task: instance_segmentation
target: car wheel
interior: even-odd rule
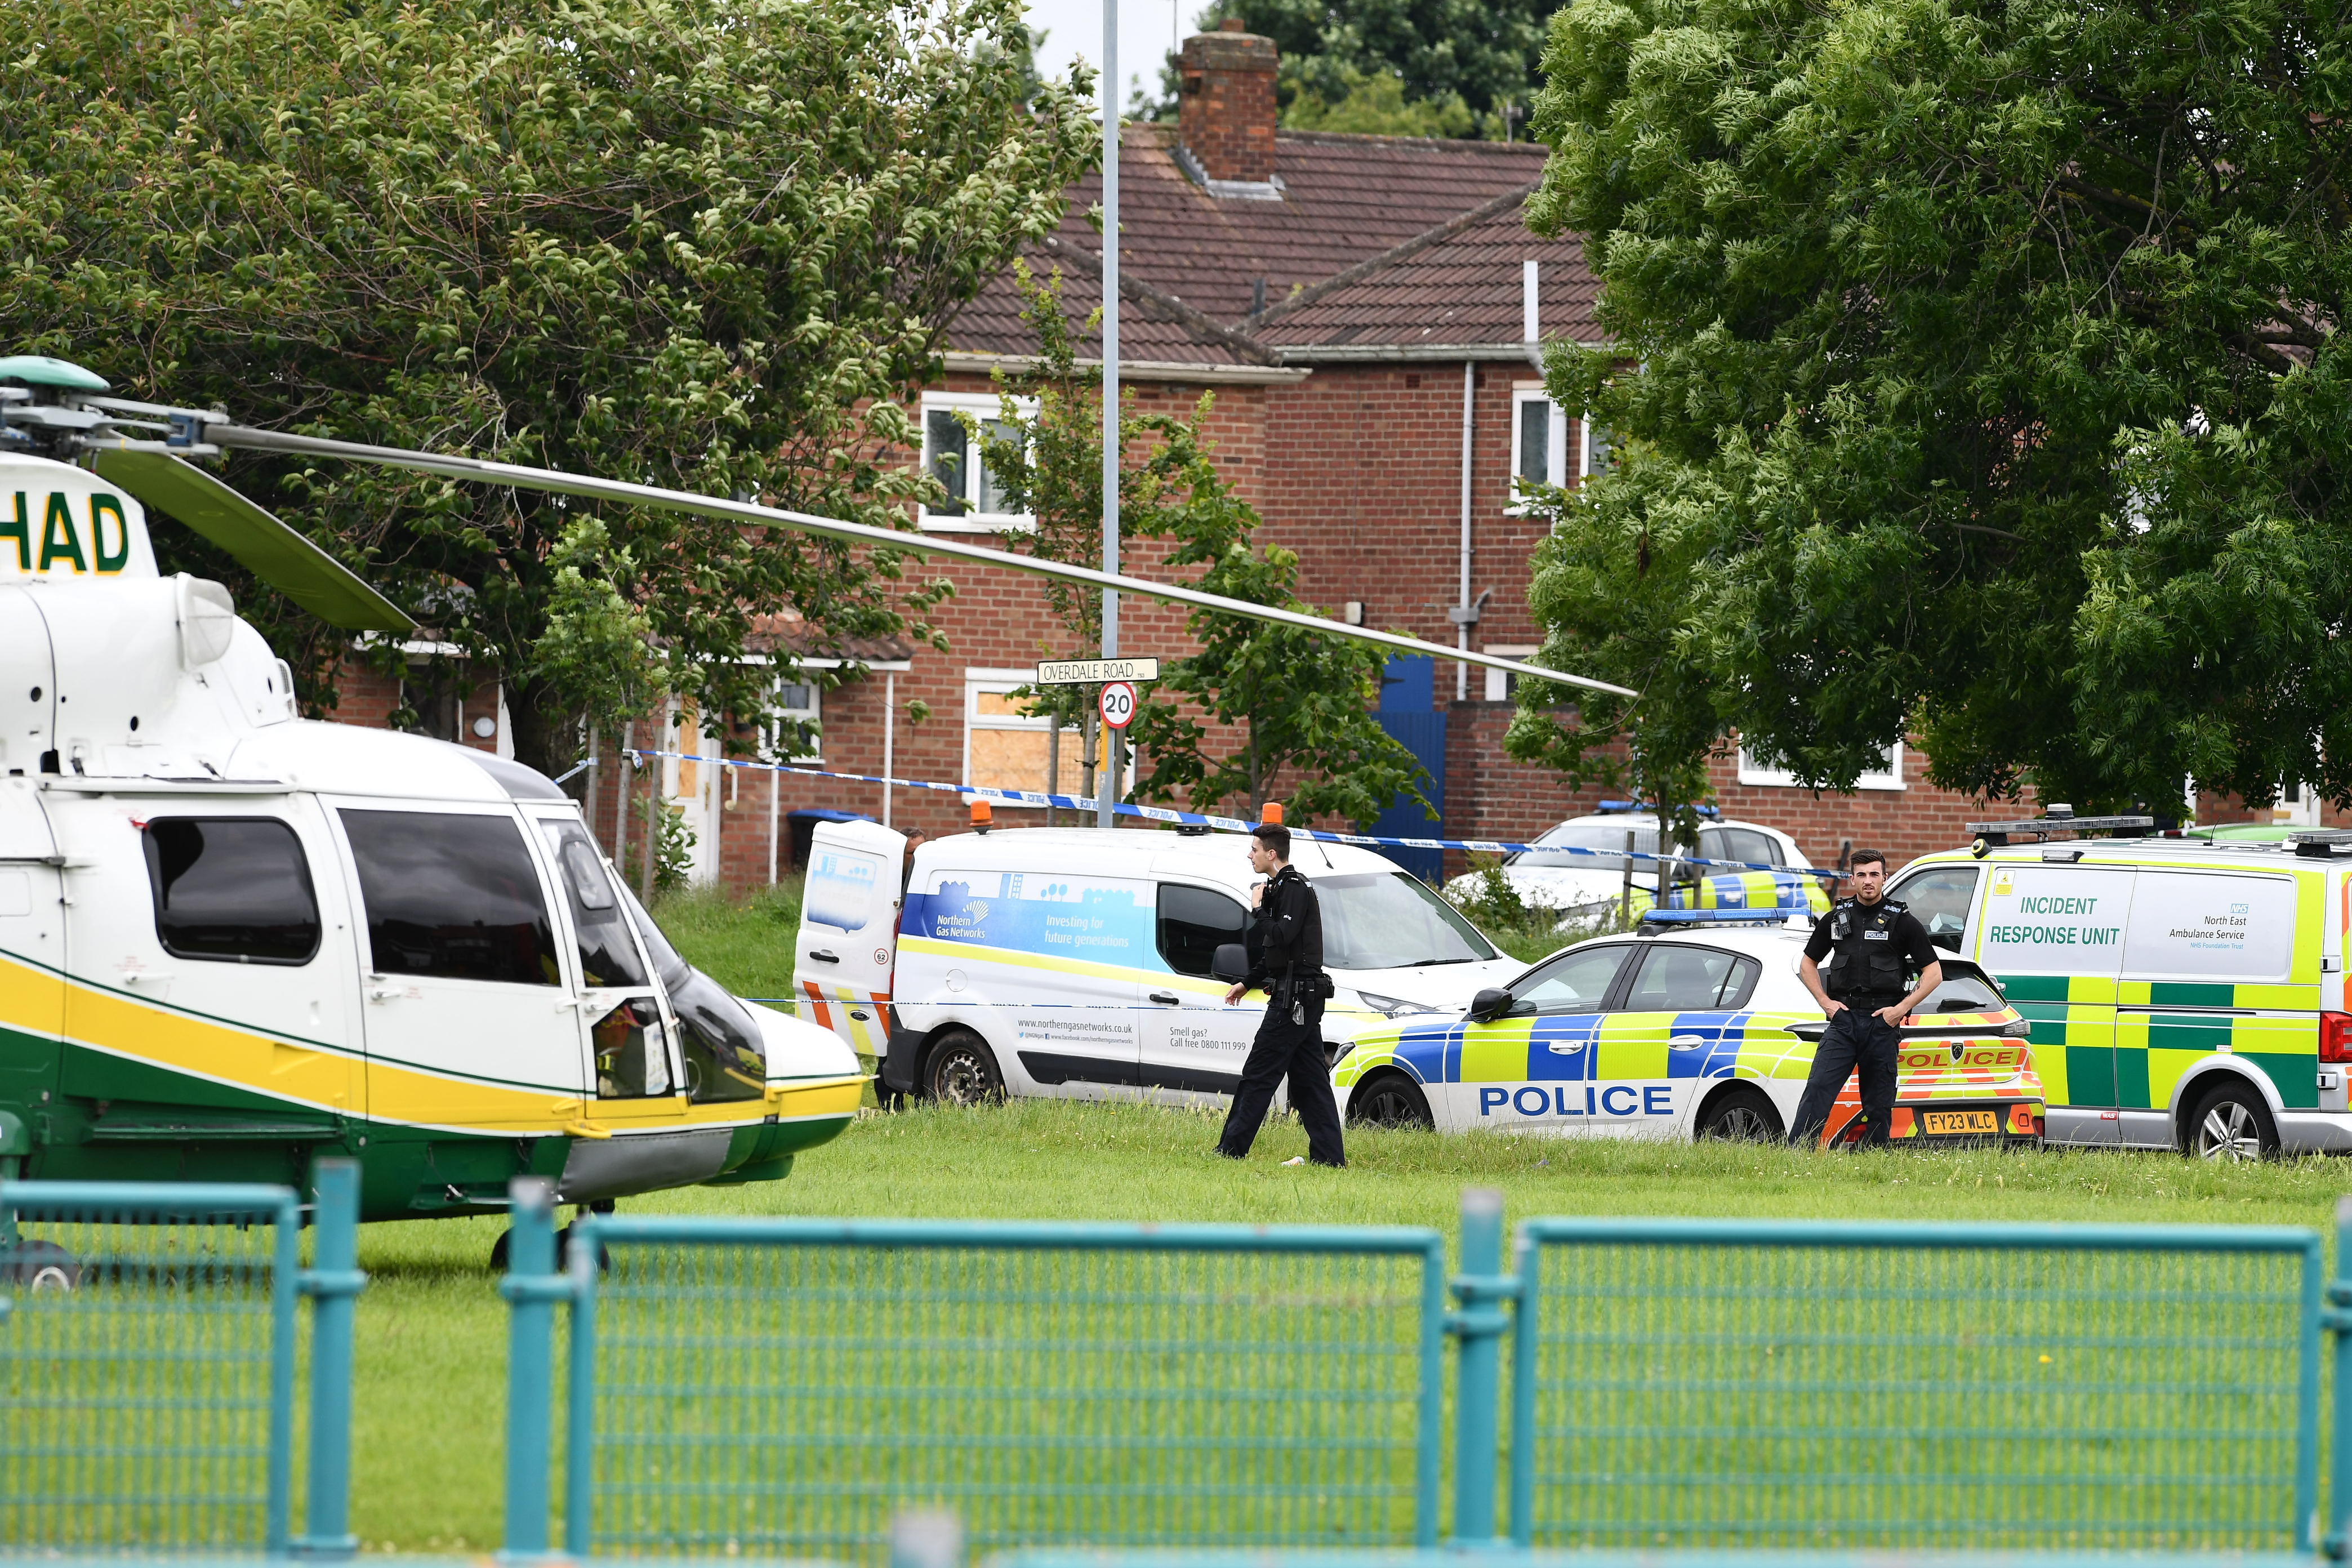
[[[1005,1094],[1002,1075],[992,1051],[975,1033],[957,1028],[942,1035],[934,1046],[924,1066],[923,1078],[927,1097],[950,1105],[972,1106],[1001,1101]]]
[[[0,1280],[20,1286],[27,1295],[47,1291],[69,1292],[79,1288],[82,1272],[81,1264],[63,1247],[47,1241],[26,1240],[0,1255]]]
[[[1736,1085],[1717,1093],[1702,1110],[1694,1133],[1697,1139],[1752,1142],[1778,1142],[1785,1137],[1785,1129],[1775,1107],[1764,1092],[1748,1085]]]
[[[1434,1119],[1421,1089],[1403,1074],[1390,1072],[1380,1075],[1351,1097],[1349,1121],[1359,1127],[1434,1129]]]
[[[2232,1082],[2215,1090],[2200,1102],[2188,1129],[2186,1152],[2203,1160],[2237,1162],[2259,1159],[2278,1152],[2278,1135],[2266,1105],[2249,1085]]]

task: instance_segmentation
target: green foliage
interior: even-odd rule
[[[1295,128],[1379,132],[1389,134],[1506,137],[1500,111],[1507,103],[1525,107],[1537,89],[1537,66],[1558,0],[1219,0],[1202,16],[1202,26],[1213,27],[1225,16],[1240,17],[1250,31],[1272,37],[1281,53],[1276,88],[1286,124]],[[1310,98],[1334,114],[1351,110],[1369,121],[1392,94],[1400,119],[1378,123],[1312,124],[1293,118],[1302,98]],[[1368,89],[1371,96],[1360,107],[1351,101]],[[1424,130],[1426,123],[1459,129]]]
[[[652,889],[638,889],[649,901],[656,897],[682,893],[689,888],[697,837],[687,823],[684,808],[673,800],[647,796],[635,802],[641,836],[652,825]]]
[[[1201,652],[1166,662],[1128,733],[1150,766],[1134,786],[1137,797],[1165,802],[1184,795],[1201,810],[1240,796],[1253,817],[1280,784],[1298,813],[1369,819],[1402,794],[1422,800],[1418,763],[1370,717],[1383,661],[1368,645],[1198,611],[1186,623]],[[1007,537],[1009,547],[1062,562],[1099,564],[1102,498],[1101,374],[1076,366],[1055,279],[1043,282],[1019,268],[1024,313],[1042,344],[1036,370],[1004,380],[996,435],[975,424],[984,458],[1018,508],[1034,515],[1034,531]],[[1129,539],[1173,539],[1168,567],[1206,566],[1198,586],[1236,599],[1312,611],[1295,595],[1297,556],[1276,546],[1258,553],[1248,542],[1258,518],[1217,474],[1202,428],[1213,402],[1205,394],[1188,418],[1120,411],[1122,453],[1145,452],[1141,462],[1123,463],[1118,479],[1123,562]],[[1094,591],[1049,584],[1047,601],[1073,647],[1087,652],[1100,646],[1099,595]],[[1093,711],[1093,687],[1052,687],[1028,692],[1029,709],[1082,725]],[[1222,729],[1206,726],[1181,705],[1186,702]]]
[[[890,523],[928,483],[894,457],[918,436],[897,398],[924,377],[948,320],[1024,241],[1059,221],[1065,186],[1095,154],[1086,82],[1037,85],[1017,0],[953,0],[913,13],[882,0],[457,0],[420,9],[392,0],[66,0],[0,15],[0,310],[19,347],[88,363],[130,395],[230,407],[245,422],[596,473]],[[241,457],[227,476],[377,583],[504,685],[520,757],[545,768],[571,760],[582,714],[651,677],[614,651],[633,624],[661,639],[670,683],[707,712],[762,713],[773,670],[738,662],[753,616],[796,609],[819,642],[897,632],[937,641],[926,616],[946,587],[907,581],[904,558],[712,520],[594,508],[604,543],[573,532],[583,503],[293,459]],[[346,640],[264,592],[194,541],[165,538],[170,562],[229,580],[319,703]]]
[[[2173,807],[2184,777],[2262,803],[2287,778],[2352,802],[2352,677],[2339,623],[2352,584],[2352,379],[2340,333],[2352,266],[2347,95],[2352,34],[2330,3],[2193,0],[2175,5],[1872,0],[1827,8],[1794,0],[1605,0],[1564,10],[1553,23],[1536,128],[1555,152],[1530,218],[1540,232],[1585,235],[1612,352],[1555,356],[1551,389],[1623,436],[1622,462],[1570,506],[1537,564],[1549,661],[1622,678],[1645,693],[1630,710],[1587,701],[1580,742],[1524,718],[1517,737],[1530,750],[1591,748],[1614,729],[1646,736],[1654,766],[1692,767],[1729,727],[1809,784],[1843,788],[1907,729],[1924,740],[1935,782],[1968,792]]]
[[[1302,85],[1282,110],[1281,123],[1285,129],[1393,136],[1460,138],[1471,134],[1477,121],[1458,93],[1407,101],[1402,79],[1386,70],[1368,75],[1344,65],[1339,70],[1341,95],[1330,102],[1313,86]]]

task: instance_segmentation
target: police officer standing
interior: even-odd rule
[[[1280,824],[1262,823],[1254,829],[1249,859],[1254,869],[1271,878],[1255,889],[1255,911],[1245,937],[1250,971],[1225,994],[1228,1005],[1237,1004],[1251,988],[1269,992],[1268,1006],[1247,1058],[1219,1141],[1218,1152],[1233,1159],[1245,1158],[1271,1103],[1275,1087],[1287,1074],[1289,1102],[1306,1126],[1311,1163],[1337,1167],[1345,1165],[1341,1127],[1330,1082],[1329,1063],[1318,1026],[1332,986],[1324,970],[1318,899],[1307,879],[1289,864],[1290,833]]]
[[[1818,1046],[1790,1136],[1792,1143],[1808,1145],[1819,1138],[1838,1092],[1858,1067],[1866,1144],[1885,1145],[1897,1088],[1900,1022],[1942,981],[1940,963],[1923,926],[1902,904],[1884,898],[1885,856],[1876,850],[1856,850],[1848,871],[1851,896],[1836,903],[1818,922],[1805,948],[1799,974],[1830,1018]],[[1818,961],[1831,958],[1826,982]],[[1906,975],[1916,971],[1917,982],[1906,989]]]

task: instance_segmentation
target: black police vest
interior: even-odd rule
[[[1904,904],[1885,899],[1870,907],[1852,898],[1836,903],[1831,913],[1832,952],[1824,986],[1831,997],[1844,1004],[1867,1001],[1883,1006],[1901,999],[1906,993],[1907,963],[1894,928],[1907,910]]]

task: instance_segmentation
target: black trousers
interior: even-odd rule
[[[1900,1031],[1878,1018],[1868,1005],[1852,1005],[1832,1017],[1816,1050],[1790,1136],[1791,1143],[1809,1146],[1819,1139],[1834,1100],[1850,1075],[1858,1071],[1863,1112],[1868,1120],[1863,1141],[1870,1145],[1885,1145],[1896,1093]]]
[[[1317,1164],[1345,1165],[1341,1126],[1330,1081],[1330,1068],[1319,1026],[1324,1008],[1322,997],[1307,1000],[1304,1024],[1292,1024],[1289,1008],[1270,1004],[1246,1059],[1218,1144],[1218,1152],[1237,1159],[1248,1153],[1272,1101],[1276,1087],[1287,1076],[1289,1104],[1299,1115],[1308,1135],[1308,1158]]]

